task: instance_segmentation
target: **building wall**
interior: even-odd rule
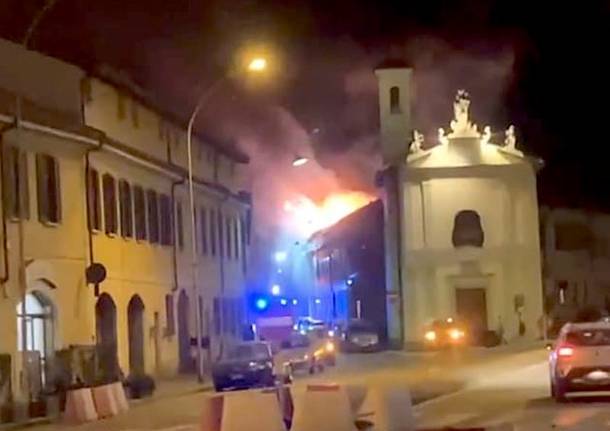
[[[171,374],[179,367],[178,346],[180,334],[167,335],[163,329],[154,327],[154,314],[159,313],[161,323],[167,328],[165,304],[166,296],[171,294],[176,316],[178,297],[183,290],[189,298],[189,338],[196,335],[196,304],[193,286],[192,241],[195,241],[197,261],[196,274],[201,304],[202,336],[210,338],[210,348],[204,353],[207,359],[213,358],[221,351],[218,321],[224,321],[225,330],[231,330],[231,339],[241,332],[233,322],[241,315],[235,308],[243,308],[243,301],[247,252],[243,238],[247,206],[213,188],[200,185],[195,188],[195,232],[191,232],[191,222],[188,189],[184,183],[175,185],[175,198],[182,206],[183,248],[177,247],[176,261],[177,277],[174,281],[173,248],[144,241],[126,240],[118,236],[109,236],[100,232],[95,235],[95,259],[108,267],[108,280],[102,284],[102,291],[111,295],[117,307],[118,321],[119,362],[124,371],[129,369],[129,344],[126,320],[128,301],[137,293],[145,304],[145,325],[146,329],[145,358],[146,371],[152,373]],[[124,93],[101,80],[90,79],[90,92],[85,111],[85,119],[89,125],[102,128],[115,140],[145,154],[152,159],[182,168],[187,169],[186,136],[177,126]],[[92,167],[99,171],[100,177],[108,171],[118,180],[122,179],[169,196],[172,190],[172,182],[179,183],[182,179],[159,173],[124,160],[120,156],[99,152],[92,155]],[[221,185],[234,192],[240,190],[238,166],[212,148],[195,139],[193,149],[194,174],[198,179]],[[222,236],[217,220],[215,224],[216,254],[212,254],[212,211],[222,214]],[[231,223],[231,257],[227,253],[227,218]],[[203,208],[206,214],[206,246],[202,244],[203,240],[201,212]],[[239,258],[235,256],[235,230],[238,236]],[[137,109],[137,122],[134,121],[132,109]],[[231,303],[222,307],[220,297]],[[176,222],[177,213],[174,207],[173,216]],[[180,225],[174,222],[174,231]]]
[[[177,165],[185,169],[188,168],[186,129],[145,105],[124,90],[95,77],[88,77],[85,82],[84,111],[86,124],[103,131],[110,137],[157,160]],[[220,184],[234,191],[240,190],[245,186],[242,182],[242,173],[243,167],[228,158],[211,145],[194,136],[192,154],[194,175],[203,180]]]
[[[0,58],[7,59],[0,70],[0,88],[8,90],[14,93],[18,92],[25,100],[34,102],[40,107],[60,112],[76,123],[82,123],[80,88],[81,80],[84,74],[79,68],[33,51],[26,51],[21,46],[0,38]],[[7,107],[12,111],[13,105]]]
[[[541,212],[541,235],[543,239],[542,248],[544,260],[545,291],[547,307],[557,326],[566,320],[574,317],[578,310],[588,306],[595,306],[601,310],[610,308],[610,218],[608,214],[577,209],[542,207]]]
[[[0,88],[10,93],[17,84],[26,86],[20,89],[39,109],[48,108],[59,110],[61,119],[72,118],[70,129],[44,123],[42,130],[4,130],[0,141],[5,148],[16,145],[26,154],[29,217],[23,224],[26,292],[22,291],[20,279],[20,223],[10,218],[6,199],[2,203],[3,216],[7,216],[8,279],[0,288],[0,352],[12,355],[11,385],[17,399],[27,399],[28,389],[18,349],[17,306],[25,293],[37,292],[52,311],[49,342],[49,354],[72,345],[94,345],[99,341],[95,309],[98,299],[85,277],[86,268],[91,263],[87,217],[86,154],[90,150],[90,166],[101,175],[110,174],[115,178],[117,233],[106,233],[104,211],[104,188],[99,184],[101,227],[92,233],[93,261],[105,265],[107,277],[99,286],[100,294],[110,295],[116,307],[118,362],[126,376],[130,372],[128,316],[128,302],[137,295],[144,304],[143,322],[144,372],[158,376],[175,374],[180,366],[177,298],[183,290],[191,298],[187,316],[187,331],[182,335],[188,345],[196,334],[194,288],[202,298],[202,335],[211,342],[204,354],[207,360],[214,358],[221,351],[221,339],[235,340],[241,332],[240,321],[243,317],[243,297],[248,255],[246,232],[249,204],[236,195],[242,188],[241,180],[243,167],[217,148],[197,141],[194,150],[196,231],[191,232],[185,169],[187,165],[185,132],[161,114],[123,94],[124,116],[117,116],[119,92],[106,82],[95,78],[83,79],[84,74],[75,67],[32,53],[26,53],[27,77],[17,83],[6,70],[0,73]],[[173,192],[183,211],[180,224],[175,204],[171,206],[172,241],[177,241],[178,226],[182,227],[183,244],[176,247],[174,269],[174,248],[171,244],[161,245],[122,237],[118,183],[120,178],[170,196]],[[57,162],[61,219],[56,223],[40,221],[37,209],[50,193],[37,188],[37,153],[52,156]],[[211,253],[213,228],[209,216],[204,230],[201,223],[202,207],[221,213],[223,229],[215,228],[216,254]],[[3,151],[4,175],[1,179],[3,190],[11,190],[9,158]],[[197,243],[196,264],[197,285],[193,286],[191,240]],[[217,321],[223,321],[227,337],[220,337]],[[1,42],[0,51],[13,50],[19,47]],[[227,219],[230,223],[230,254],[227,242]],[[2,112],[9,112],[8,106],[0,106]],[[86,138],[92,134],[99,138]]]
[[[53,348],[57,350],[72,344],[90,344],[94,342],[94,320],[90,310],[93,295],[92,289],[86,285],[84,277],[86,264],[86,234],[84,196],[83,147],[64,140],[22,131],[18,139],[15,130],[4,134],[3,147],[17,145],[25,151],[27,162],[30,218],[23,222],[27,293],[38,292],[45,296],[53,305],[55,319],[53,323]],[[17,307],[24,294],[21,289],[19,269],[19,222],[10,219],[7,223],[7,233],[9,257],[9,278],[4,287],[4,296],[0,301],[0,329],[0,352],[10,353],[13,358],[12,384],[16,394],[24,393],[26,381],[20,379],[22,364],[17,353]],[[59,223],[51,224],[39,221],[37,191],[36,156],[40,153],[49,154],[56,158],[61,186],[60,195],[62,217]]]
[[[525,305],[521,311],[527,337],[539,336],[538,322],[542,314],[540,264],[535,181],[531,168],[518,165],[494,174],[484,168],[472,167],[449,173],[414,169],[403,186],[405,235],[403,241],[406,294],[404,300],[407,342],[418,342],[424,326],[430,320],[456,316],[456,288],[486,288],[487,328],[502,332],[509,340],[519,335],[519,317],[514,306],[516,296],[523,295]],[[481,248],[472,246],[453,247],[452,236],[456,214],[463,210],[474,210],[479,214],[485,242]]]

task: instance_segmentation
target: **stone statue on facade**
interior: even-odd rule
[[[439,128],[438,131],[438,140],[441,145],[445,145],[448,144],[448,139],[445,131],[443,128]]]
[[[413,141],[411,142],[410,149],[410,153],[415,154],[421,152],[423,149],[424,139],[424,135],[418,131],[414,129],[413,136]]]
[[[483,133],[481,137],[481,142],[484,144],[489,144],[492,136],[491,128],[489,125],[484,127]]]
[[[454,102],[454,120],[451,121],[450,125],[452,132],[449,136],[458,138],[475,137],[479,137],[476,125],[473,125],[469,120],[469,115],[470,97],[467,91],[460,89],[457,93]]]
[[[504,143],[505,149],[512,150],[516,150],[516,142],[515,129],[514,125],[510,125],[505,132],[505,138]]]

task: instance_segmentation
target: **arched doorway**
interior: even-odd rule
[[[183,373],[188,373],[193,371],[193,361],[190,352],[190,342],[189,319],[189,299],[185,291],[183,289],[179,295],[177,308],[178,310],[178,327],[179,349],[179,370]]]
[[[95,307],[96,315],[96,329],[97,351],[99,362],[100,370],[105,380],[112,381],[120,376],[117,353],[117,345],[116,306],[111,296],[106,293],[102,293],[99,297]]]
[[[130,373],[134,375],[142,374],[145,372],[144,355],[144,304],[138,295],[134,295],[129,302],[127,311],[128,315],[128,329],[129,351],[129,359]]]
[[[24,353],[26,361],[26,370],[30,394],[37,397],[45,384],[47,360],[54,354],[54,343],[53,339],[54,333],[54,315],[52,303],[46,296],[37,291],[33,291],[25,296],[24,300],[16,306],[17,324],[17,338],[18,350]]]

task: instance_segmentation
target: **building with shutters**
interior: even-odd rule
[[[540,337],[543,309],[536,173],[542,162],[524,155],[517,143],[513,126],[497,134],[486,126],[481,133],[469,114],[470,98],[466,92],[459,91],[453,104],[454,116],[447,133],[441,127],[427,143],[411,117],[412,70],[397,62],[386,62],[378,68],[381,137],[385,168],[379,177],[384,193],[385,217],[386,295],[389,338],[397,345],[409,345],[422,343],[425,325],[433,319],[457,317],[467,320],[474,331],[483,334],[493,331],[509,341],[521,337]]]
[[[0,57],[14,59],[0,70],[0,144],[2,148],[2,217],[0,267],[0,406],[8,402],[7,393],[17,400],[39,398],[45,385],[53,385],[59,354],[72,346],[89,346],[103,352],[106,364],[117,365],[125,376],[144,373],[158,377],[194,371],[195,307],[201,308],[204,358],[211,361],[218,353],[223,342],[240,336],[244,317],[243,289],[247,266],[251,201],[241,177],[248,158],[230,146],[197,134],[194,140],[195,231],[191,231],[191,214],[187,190],[187,158],[185,122],[164,110],[146,93],[109,69],[88,73],[76,67],[0,39]],[[96,285],[86,280],[86,270],[93,262],[103,265],[106,278]],[[21,121],[16,125],[16,98],[21,98]],[[191,255],[192,240],[196,247],[195,279]]]

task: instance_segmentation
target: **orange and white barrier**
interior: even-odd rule
[[[222,410],[221,431],[286,431],[276,392],[248,391],[241,391],[225,395]]]
[[[81,389],[72,390],[67,392],[66,405],[64,414],[64,418],[68,423],[77,424],[97,420],[98,416],[93,399],[92,390],[89,388],[83,388]]]
[[[110,384],[92,388],[92,393],[96,411],[99,418],[106,418],[116,416],[119,412],[119,406],[118,408],[115,392],[113,386]]]
[[[351,409],[350,401],[345,388],[335,385],[309,385],[305,391],[297,396],[295,400],[294,413],[292,424],[291,431],[356,431],[354,416]]]
[[[412,402],[409,389],[400,387],[383,387],[373,387],[369,389],[366,398],[359,411],[358,417],[366,420],[374,425],[374,429],[388,431],[415,431],[416,427],[412,407]]]
[[[203,398],[202,413],[200,423],[200,431],[221,431],[221,426],[223,407],[223,395],[218,394]]]
[[[471,427],[467,428],[455,427],[431,428],[419,429],[416,431],[449,431],[447,430],[456,431],[513,431],[515,427],[511,424],[501,424],[488,427]]]
[[[120,381],[110,384],[112,390],[119,413],[125,412],[129,410],[129,406],[123,385]]]
[[[344,386],[346,390],[352,411],[356,415],[360,411],[361,407],[367,396],[368,390],[367,386],[363,385],[349,384]]]

